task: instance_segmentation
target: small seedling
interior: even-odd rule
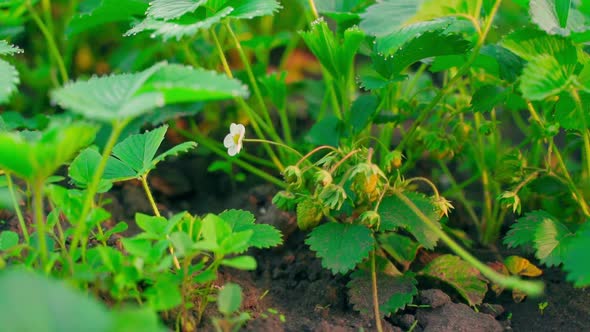
[[[544,315],[544,310],[549,306],[549,302],[545,301],[546,302],[541,302],[538,304],[538,308],[539,310],[541,315]]]

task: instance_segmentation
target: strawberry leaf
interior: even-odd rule
[[[381,222],[380,231],[386,231],[393,230],[399,227],[405,229],[409,232],[417,239],[419,243],[427,249],[433,249],[439,239],[438,235],[427,227],[420,219],[405,203],[395,196],[387,196],[382,200],[378,211],[381,216]],[[421,194],[413,192],[408,192],[403,194],[409,199],[433,222],[440,227],[438,222],[440,218],[432,202],[425,196]]]
[[[440,280],[450,285],[472,306],[481,304],[488,289],[486,280],[480,274],[478,270],[465,261],[461,260],[458,256],[450,255],[443,255],[436,258],[427,265],[419,274]]]
[[[380,312],[383,316],[387,316],[396,312],[412,302],[413,298],[417,293],[416,280],[411,272],[404,275],[398,276],[392,276],[385,274],[377,274],[377,286]],[[359,311],[362,315],[370,317],[373,316],[372,288],[372,283],[370,274],[361,270],[352,273],[350,282],[347,284],[350,301],[353,305],[354,310]]]
[[[329,269],[334,273],[345,273],[355,268],[356,265],[368,257],[370,252],[373,248],[375,243],[370,229],[362,225],[348,224],[329,222],[313,229],[309,236],[305,241],[310,247],[322,260],[322,266]]]
[[[567,273],[567,280],[573,282],[576,287],[584,287],[590,285],[590,264],[587,264],[588,254],[590,251],[590,221],[586,221],[580,228],[570,242],[568,250],[564,255],[563,267]]]
[[[250,230],[254,231],[248,243],[249,246],[261,249],[273,247],[279,245],[283,242],[281,232],[272,226],[267,224],[256,224],[254,215],[248,211],[238,210],[232,210],[223,211],[219,216],[228,223],[232,230],[232,232],[240,232]]]

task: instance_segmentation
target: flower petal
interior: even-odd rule
[[[226,135],[223,142],[224,146],[227,148],[231,147],[235,145],[233,140],[233,136],[230,132],[230,134]]]
[[[230,146],[228,149],[228,155],[231,156],[235,156],[238,152],[235,145],[234,146]]]
[[[236,135],[234,134],[238,134],[239,130],[239,125],[234,123],[231,123],[230,128],[230,133]]]
[[[242,124],[237,124],[236,127],[236,133],[239,133],[242,139],[245,134],[245,126]]]

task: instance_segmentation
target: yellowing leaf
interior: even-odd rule
[[[505,265],[509,272],[513,275],[518,275],[522,276],[535,277],[542,275],[543,272],[537,267],[529,261],[529,260],[519,256],[508,256],[504,261]]]

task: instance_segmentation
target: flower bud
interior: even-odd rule
[[[402,159],[403,157],[401,152],[396,150],[389,152],[385,157],[385,169],[389,172],[393,171],[394,169],[398,169],[401,167],[402,163]]]
[[[364,225],[370,228],[374,228],[374,227],[378,229],[380,225],[381,217],[380,219],[380,214],[375,211],[371,210],[363,212],[359,217],[359,220],[360,224]]]
[[[320,169],[315,175],[315,179],[316,183],[324,187],[332,183],[333,179],[331,174],[327,171],[323,169]]]
[[[433,197],[433,202],[435,206],[438,210],[440,214],[441,218],[443,215],[448,217],[448,213],[449,213],[451,209],[454,209],[454,206],[451,204],[452,203],[442,196],[437,196],[439,197]]]
[[[345,190],[340,186],[333,184],[329,184],[320,191],[319,197],[320,201],[328,208],[334,210],[339,210],[342,206],[347,197]]]
[[[276,205],[279,209],[286,211],[293,211],[295,208],[297,204],[297,200],[296,196],[292,193],[287,191],[280,191],[272,198],[272,203]]]
[[[512,207],[513,213],[517,213],[520,214],[521,212],[521,204],[519,196],[514,192],[510,191],[509,192],[505,192],[501,194],[498,198],[498,201],[499,199],[501,205],[507,208]]]
[[[291,189],[296,189],[300,188],[303,183],[303,180],[302,173],[299,167],[295,166],[291,165],[293,166],[288,166],[283,172],[284,179]]]
[[[356,165],[351,173],[352,185],[352,189],[357,195],[359,202],[367,201],[372,202],[378,198],[383,187],[382,177],[385,177],[383,173],[376,164],[368,163],[361,163]]]

